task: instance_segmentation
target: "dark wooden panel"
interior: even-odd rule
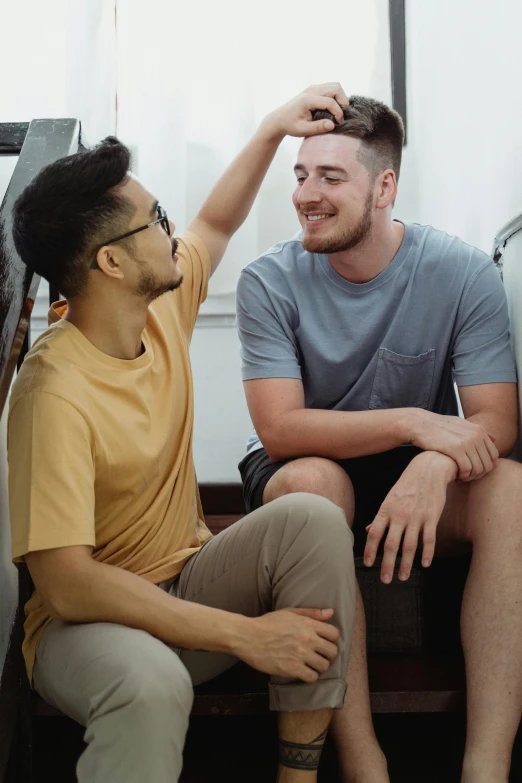
[[[42,167],[78,150],[80,123],[73,119],[35,120],[31,122],[12,178],[0,208],[0,225],[2,229],[0,237],[0,410],[1,414],[26,333],[40,279],[26,268],[17,254],[12,237],[12,224],[11,211],[16,198]]]
[[[20,123],[0,123],[0,154],[6,154],[10,155],[17,154],[21,151],[29,126],[29,122]]]
[[[369,669],[372,712],[377,713],[425,713],[462,711],[465,706],[464,668],[460,657],[414,656],[369,658]],[[197,687],[193,710],[193,715],[234,715],[263,714],[268,711],[267,676],[239,664],[231,670],[209,682]],[[55,717],[61,714],[34,694],[33,710],[35,717]]]
[[[241,483],[237,483],[209,484],[201,483],[199,486],[202,504],[205,515],[219,515],[244,514],[245,510],[242,492],[242,487]]]
[[[20,684],[19,671],[19,654],[17,642],[18,638],[15,630],[17,625],[16,620],[13,630],[2,673],[0,684],[0,781],[4,780],[16,727],[18,717]]]
[[[406,78],[406,31],[405,8],[405,0],[389,0],[389,12],[390,34],[392,90],[393,107],[402,117],[405,130],[405,144],[407,139],[407,101]]]

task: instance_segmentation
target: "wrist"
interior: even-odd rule
[[[415,445],[420,431],[424,423],[427,412],[422,409],[413,407],[411,408],[404,408],[396,409],[396,418],[395,423],[397,439],[402,444],[407,443]]]
[[[255,618],[251,618],[240,614],[233,613],[229,613],[229,620],[226,626],[221,628],[221,651],[233,655],[242,660],[244,655],[244,651],[250,646],[254,632],[254,624]]]
[[[265,117],[258,128],[257,134],[261,140],[269,144],[273,144],[278,146],[286,135],[286,132],[277,121],[276,113],[272,112]]]
[[[450,457],[442,453],[435,451],[426,451],[414,458],[417,460],[421,460],[430,464],[430,470],[438,471],[446,484],[449,484],[456,480],[458,476],[458,467],[455,461]]]

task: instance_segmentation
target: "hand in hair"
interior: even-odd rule
[[[296,137],[302,137],[316,135],[330,131],[334,128],[336,122],[342,122],[344,118],[343,107],[348,107],[349,101],[340,83],[328,83],[310,87],[293,99],[268,115],[263,123],[275,137],[288,135]],[[313,120],[313,113],[319,110],[326,112],[335,119],[328,119]]]

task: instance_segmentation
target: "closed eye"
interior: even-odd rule
[[[337,178],[325,177],[325,181],[331,184],[335,184],[340,182],[341,180]]]

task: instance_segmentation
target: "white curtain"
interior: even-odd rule
[[[335,80],[341,82],[348,93],[362,93],[390,102],[391,96],[388,0],[332,0],[320,10],[316,0],[264,0],[258,8],[241,0],[203,0],[184,4],[160,0],[149,6],[141,0],[117,0],[117,133],[134,151],[136,173],[165,206],[180,231],[194,215],[224,168],[250,137],[265,114],[311,84]],[[240,269],[275,242],[294,234],[299,228],[290,197],[294,186],[293,166],[299,142],[290,138],[283,142],[250,216],[231,242],[225,260],[211,282],[209,299],[203,313],[232,313],[234,292]]]

